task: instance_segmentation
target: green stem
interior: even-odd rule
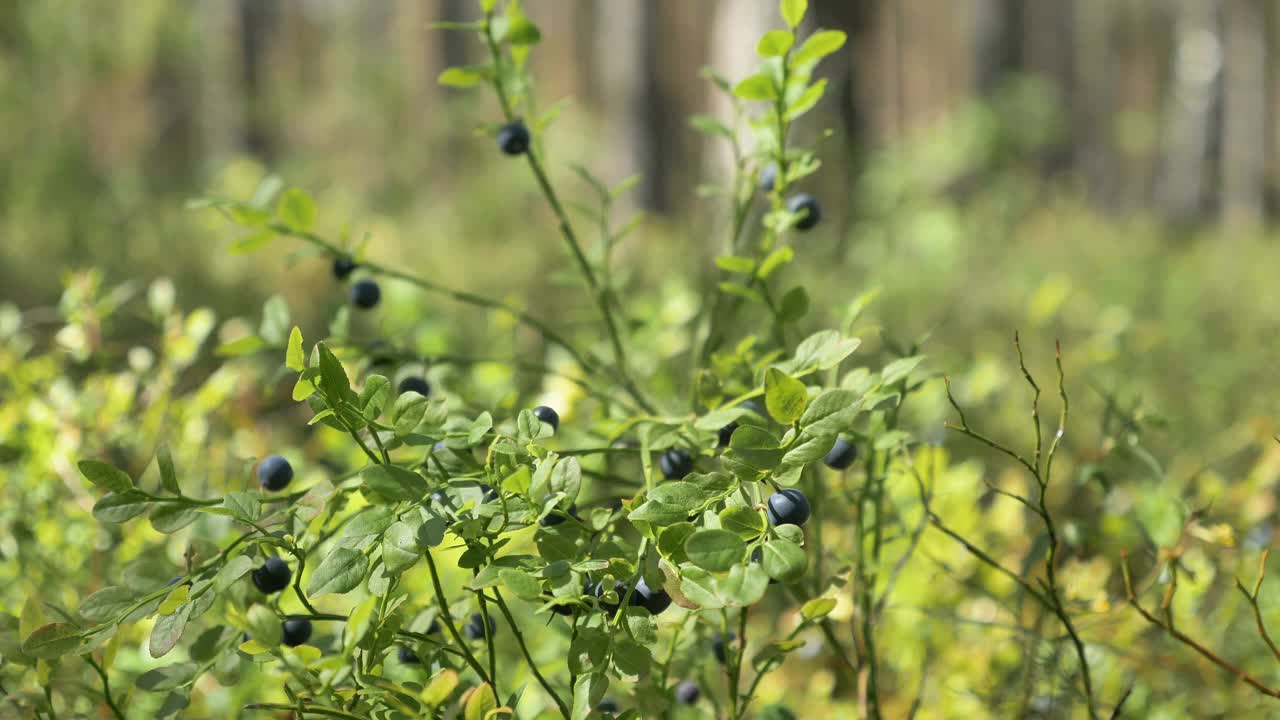
[[[105,701],[115,716],[119,720],[125,720],[125,716],[115,702],[111,693],[108,675],[103,667],[90,655],[84,655],[85,660],[91,665],[101,678],[103,689],[103,693]]]
[[[482,681],[491,684],[489,677],[460,634],[450,611],[447,599],[442,586],[432,553],[429,549],[424,554],[428,565],[433,587],[440,610],[440,615],[454,640],[461,647],[468,664]]]
[[[508,623],[519,647],[531,671],[539,683],[551,697],[558,707],[566,719],[572,714],[568,705],[563,701],[540,671],[537,664],[530,653],[520,630],[507,605],[495,586],[494,591],[495,601]]]
[[[255,703],[244,706],[245,710],[279,710],[297,712],[337,718],[343,718],[349,720],[370,720],[368,717],[325,706],[313,705],[303,705],[300,711],[298,706],[279,703]]]

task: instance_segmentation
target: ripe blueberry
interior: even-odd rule
[[[770,496],[767,502],[767,515],[773,525],[791,524],[799,526],[804,524],[810,516],[810,506],[808,500],[800,490],[793,488],[788,488],[777,492]]]
[[[653,615],[659,615],[671,605],[672,601],[668,593],[664,590],[654,590],[649,587],[642,576],[636,584],[632,597],[631,604],[641,606]]]
[[[677,448],[672,448],[664,453],[659,460],[659,467],[666,479],[681,479],[690,474],[694,468],[694,461],[692,457],[687,451]]]
[[[291,571],[288,565],[282,560],[276,557],[269,557],[265,563],[252,571],[251,578],[254,585],[259,591],[265,594],[271,594],[284,589],[289,584],[291,577]]]
[[[399,661],[403,664],[418,664],[422,661],[420,659],[411,647],[404,645],[400,645],[397,650],[397,656]]]
[[[558,431],[559,421],[560,421],[558,413],[553,409],[545,405],[535,407],[532,412],[540,421],[551,426],[553,431]]]
[[[483,493],[483,502],[489,502],[498,499],[498,492],[491,486],[486,483],[479,483],[479,487]]]
[[[501,151],[505,154],[513,156],[523,154],[530,148],[530,134],[528,129],[522,121],[518,120],[501,127],[498,131],[496,137],[497,143]]]
[[[740,426],[736,421],[733,421],[722,427],[718,432],[718,447],[727,447],[735,430]]]
[[[797,230],[804,231],[810,230],[818,224],[821,219],[821,208],[816,198],[807,193],[798,193],[787,200],[787,210],[800,215],[794,226]]]
[[[440,632],[440,626],[438,620],[433,619],[430,625],[427,629],[425,634],[431,635]]]
[[[777,178],[777,167],[775,163],[770,163],[761,170],[759,177],[759,186],[762,191],[767,192],[772,192],[774,188]]]
[[[415,392],[425,397],[429,396],[431,391],[431,387],[428,381],[424,378],[420,376],[410,376],[401,380],[398,386],[398,391],[401,395],[407,392]]]
[[[825,456],[823,462],[828,466],[834,469],[843,470],[851,466],[857,458],[857,446],[851,443],[842,438],[837,438],[833,447]]]
[[[493,619],[485,616],[480,613],[474,613],[471,617],[469,622],[463,627],[463,633],[468,639],[475,640],[482,639],[486,637],[485,625],[488,624],[488,632],[491,637],[496,632],[496,625]]]
[[[726,636],[719,634],[712,640],[712,647],[713,653],[717,660],[723,665],[726,661]],[[727,641],[731,643],[736,639],[736,635],[732,632],[727,635]]]
[[[365,279],[357,282],[351,286],[350,293],[351,302],[358,308],[363,309],[371,309],[379,303],[381,296],[381,292],[378,284],[374,281],[369,279]]]
[[[700,690],[697,684],[690,680],[684,680],[677,685],[675,689],[675,698],[679,704],[691,705],[697,702],[700,696]]]
[[[283,457],[279,455],[274,455],[264,458],[259,464],[257,470],[258,481],[263,488],[270,491],[278,491],[283,489],[291,482],[293,475],[293,470],[289,462]]]
[[[620,707],[617,702],[611,699],[604,699],[597,705],[596,710],[603,714],[615,714],[620,711]]]
[[[335,278],[342,280],[346,279],[357,268],[357,264],[351,256],[344,254],[334,257],[332,265],[332,271]]]
[[[310,639],[312,632],[312,624],[310,620],[306,619],[292,619],[284,621],[283,626],[283,643],[290,647],[294,647],[304,644]]]

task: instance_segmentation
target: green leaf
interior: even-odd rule
[[[157,446],[156,455],[157,464],[161,479],[162,486],[174,495],[182,495],[181,490],[177,479],[176,472],[169,446],[166,442],[162,442]]]
[[[801,615],[808,621],[812,621],[824,617],[834,610],[837,605],[837,601],[833,598],[826,597],[812,598],[804,604],[801,609]]]
[[[639,521],[647,522],[660,527],[688,520],[689,511],[682,507],[674,505],[670,505],[653,500],[647,500],[628,514],[628,519],[633,522]]]
[[[830,389],[822,392],[809,404],[799,421],[801,428],[812,435],[836,435],[850,429],[861,408],[858,394],[851,390],[841,389]]]
[[[615,640],[613,644],[613,659],[616,666],[621,672],[630,675],[642,675],[648,672],[653,665],[654,659],[650,650],[645,646],[628,637],[624,636]]]
[[[103,623],[112,621],[132,608],[139,598],[139,594],[130,588],[113,586],[109,586],[96,591],[85,599],[78,609],[78,614],[87,621],[95,623]]]
[[[474,420],[468,428],[467,445],[474,446],[480,444],[484,437],[493,427],[493,420],[491,415],[488,411],[484,411]]]
[[[449,87],[462,88],[472,87],[492,77],[493,71],[491,66],[486,65],[482,66],[461,67],[450,67],[441,72],[437,79],[438,84]]]
[[[808,402],[808,397],[805,385],[776,368],[769,368],[765,380],[765,393],[766,407],[770,415],[781,424],[788,425],[798,420],[802,415]]]
[[[685,542],[685,552],[691,562],[704,569],[713,572],[725,572],[741,561],[746,551],[746,544],[737,534],[723,529],[703,529],[695,532]]]
[[[249,254],[265,248],[278,237],[277,233],[268,228],[259,228],[238,236],[229,244],[228,253],[235,255]]]
[[[505,40],[514,46],[520,46],[537,44],[541,39],[541,34],[536,25],[524,18],[519,18],[512,21],[506,29]]]
[[[716,578],[707,571],[694,565],[681,568],[679,590],[682,596],[704,609],[718,609],[725,606],[718,592]]]
[[[382,537],[382,559],[387,571],[393,573],[399,573],[415,564],[420,556],[417,543],[417,529],[404,522],[396,522],[387,528]]]
[[[736,97],[746,100],[771,101],[778,99],[778,90],[775,86],[773,80],[767,75],[758,73],[744,79],[733,88],[733,93]]]
[[[718,593],[728,607],[749,607],[759,601],[768,589],[769,577],[758,563],[737,564],[731,568],[727,577],[717,581]]]
[[[719,290],[724,293],[734,295],[764,305],[764,297],[757,291],[739,283],[727,282],[721,282],[718,286]]]
[[[782,265],[789,264],[794,259],[794,251],[789,245],[776,249],[765,258],[761,263],[756,275],[762,279],[768,277],[775,270]]]
[[[255,335],[248,335],[220,345],[215,352],[216,355],[224,357],[233,357],[251,354],[256,352],[267,346],[263,339]]]
[[[468,695],[463,712],[463,720],[488,720],[490,712],[498,708],[498,703],[492,687],[486,683],[477,687]]]
[[[575,456],[559,460],[552,470],[548,483],[548,489],[552,495],[559,494],[563,496],[561,503],[572,505],[577,499],[581,489],[582,473],[580,462]]]
[[[803,286],[796,286],[784,294],[779,303],[778,318],[783,322],[795,322],[807,314],[810,303],[807,291]]]
[[[922,355],[916,355],[895,360],[886,365],[881,372],[881,384],[885,386],[891,386],[908,377],[926,357]]]
[[[781,0],[780,11],[783,19],[789,27],[794,28],[798,26],[803,19],[807,9],[808,0]]]
[[[765,572],[772,578],[784,582],[792,582],[802,577],[807,567],[807,557],[803,549],[798,545],[788,540],[779,538],[766,542],[763,548],[762,561]]]
[[[796,38],[792,32],[784,30],[770,30],[761,37],[757,45],[756,53],[765,58],[783,56],[790,50]]]
[[[290,311],[286,300],[281,295],[272,295],[263,305],[263,316],[258,333],[261,338],[271,345],[276,346],[286,343],[291,320]]]
[[[187,625],[192,607],[191,603],[182,604],[174,613],[160,616],[153,627],[149,640],[149,653],[152,658],[160,658],[173,649],[180,640]]]
[[[667,505],[682,508],[687,516],[709,499],[704,491],[698,486],[690,482],[682,481],[668,481],[654,487],[648,494],[648,499]]]
[[[381,416],[389,400],[391,392],[390,381],[382,375],[374,374],[368,376],[357,398],[356,404],[364,418],[369,421],[373,421]]]
[[[289,369],[298,372],[303,372],[306,368],[305,356],[303,348],[303,337],[299,328],[295,325],[290,332],[287,344],[285,365]]]
[[[683,520],[663,529],[658,537],[658,548],[661,554],[670,559],[672,563],[677,565],[689,561],[684,549],[685,541],[695,532],[697,528],[691,523]]]
[[[421,475],[395,465],[374,465],[362,471],[363,491],[371,500],[378,499],[385,502],[417,501],[423,498],[430,491],[427,482]]]
[[[30,657],[40,659],[53,659],[72,652],[79,646],[81,639],[80,631],[76,626],[69,623],[51,623],[39,627],[24,640],[21,647],[23,653]]]
[[[226,562],[220,570],[214,580],[214,591],[221,594],[242,577],[253,569],[254,565],[253,560],[245,555],[239,555]]]
[[[294,230],[304,232],[309,231],[314,224],[316,217],[316,208],[313,199],[304,191],[298,188],[291,188],[280,197],[277,207],[277,213],[280,220]]]
[[[833,448],[836,435],[816,435],[806,432],[801,435],[798,442],[794,444],[782,459],[781,464],[787,466],[805,465],[825,456]]]
[[[794,120],[813,108],[824,95],[827,84],[827,79],[823,78],[810,85],[796,98],[787,102],[787,109],[784,116],[787,120]]]
[[[431,403],[429,399],[415,392],[401,394],[397,399],[391,414],[393,426],[397,435],[402,436],[409,435],[421,425],[425,418]]]
[[[256,604],[249,608],[247,615],[248,633],[251,639],[261,645],[268,648],[274,648],[279,646],[282,640],[282,627],[281,622],[273,610],[266,605]]]
[[[755,268],[755,262],[750,258],[738,256],[726,255],[724,256],[718,256],[715,260],[716,265],[723,270],[733,273],[750,274]]]
[[[504,586],[505,586],[522,599],[532,600],[541,596],[541,586],[538,581],[524,572],[513,568],[503,568],[498,571],[498,576]]]
[[[395,519],[395,515],[389,508],[381,508],[366,512],[362,512],[352,518],[343,529],[342,536],[347,537],[358,538],[381,534],[389,527]]]
[[[745,540],[750,540],[760,536],[765,530],[765,521],[761,514],[753,508],[741,505],[726,507],[719,514],[721,528],[737,535]]]
[[[135,485],[129,475],[109,464],[94,460],[84,460],[77,464],[81,474],[93,484],[110,492],[121,493],[131,490]]]
[[[718,136],[728,138],[734,138],[733,132],[721,122],[712,116],[701,114],[694,114],[689,120],[691,126],[703,133],[712,136]]]
[[[368,558],[363,554],[350,548],[336,546],[312,573],[307,589],[308,595],[313,597],[330,593],[345,593],[355,588],[361,581],[368,567]]]
[[[93,516],[101,522],[115,524],[123,523],[147,511],[147,506],[151,501],[147,495],[135,490],[130,490],[122,493],[110,493],[99,500],[93,507]]]
[[[799,375],[818,370],[825,370],[836,366],[858,348],[862,341],[856,338],[846,338],[832,329],[815,333],[801,342],[798,346],[792,359],[785,363],[779,363],[778,368],[792,375]]]
[[[198,667],[191,663],[181,663],[173,665],[155,668],[140,675],[136,683],[139,689],[150,692],[156,692],[172,690],[188,683],[198,673]]]
[[[574,684],[573,691],[573,700],[571,712],[571,720],[584,720],[590,716],[594,708],[599,704],[608,688],[609,684],[608,676],[603,672],[595,672],[579,676]]]
[[[189,525],[197,519],[200,513],[198,508],[193,506],[175,502],[159,503],[151,513],[149,519],[152,526],[156,531],[167,534],[174,533]]]
[[[766,430],[752,425],[742,425],[732,435],[727,459],[744,464],[754,470],[764,471],[774,469],[784,454],[780,447],[778,439]]]
[[[350,396],[351,392],[349,380],[343,365],[324,343],[317,343],[316,347],[319,355],[320,381],[320,387],[332,401],[340,401]]]
[[[816,61],[841,49],[847,40],[844,32],[836,30],[823,30],[814,33],[805,40],[792,56],[792,63],[796,66],[802,66]]]
[[[261,503],[256,495],[242,491],[235,491],[227,494],[224,498],[222,505],[234,518],[249,523],[256,522],[261,516]]]

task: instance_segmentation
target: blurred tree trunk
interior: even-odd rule
[[[659,90],[656,63],[656,37],[660,31],[657,9],[646,3],[634,2],[608,2],[599,4],[597,9],[595,77],[590,84],[599,91],[604,122],[604,147],[609,151],[597,171],[610,185],[639,172],[643,179],[631,198],[641,207],[659,210],[664,206],[664,176],[667,160],[660,151],[661,140],[657,130],[666,108]]]
[[[1223,110],[1221,149],[1221,210],[1223,221],[1232,226],[1257,226],[1263,219],[1267,115],[1266,50],[1266,26],[1263,0],[1226,0],[1223,37],[1225,49],[1222,98]]]
[[[275,157],[275,139],[272,131],[269,102],[262,90],[265,54],[276,23],[279,7],[275,0],[240,0],[238,7],[240,24],[241,84],[243,116],[242,143],[247,150],[268,162]]]
[[[1023,61],[1024,0],[973,0],[975,84],[979,93],[986,98],[996,91],[1008,75],[1022,69]]]
[[[1049,175],[1069,170],[1073,163],[1076,148],[1081,140],[1075,133],[1073,109],[1076,101],[1076,86],[1074,68],[1074,56],[1075,26],[1073,10],[1075,3],[1062,0],[1026,0],[1023,4],[1024,31],[1023,58],[1025,69],[1047,80],[1054,88],[1061,108],[1072,116],[1068,123],[1069,137],[1046,157],[1044,169]]]
[[[1218,24],[1218,0],[1182,0],[1177,7],[1172,75],[1164,114],[1166,125],[1161,149],[1160,174],[1156,189],[1156,204],[1177,222],[1195,219],[1206,205],[1206,186],[1210,178],[1209,163],[1214,110],[1218,103],[1222,48]]]
[[[761,60],[755,52],[756,41],[765,31],[774,27],[778,12],[771,2],[744,3],[739,0],[720,0],[716,4],[709,23],[707,64],[733,83],[753,73]],[[731,177],[733,166],[732,150],[728,143],[718,138],[704,138],[704,172],[707,177],[718,181]],[[708,113],[730,126],[733,114],[731,100],[721,91],[707,82]],[[740,132],[740,139],[746,140],[745,134]]]
[[[844,51],[824,62],[821,72],[829,78],[829,86],[837,108],[843,133],[847,160],[844,164],[847,186],[852,187],[854,181],[861,172],[869,146],[869,129],[870,119],[865,107],[870,94],[877,89],[865,82],[869,76],[858,72],[859,65],[869,54],[870,42],[876,19],[885,4],[885,0],[818,0],[814,7],[814,17],[819,26],[843,30],[848,38]]]

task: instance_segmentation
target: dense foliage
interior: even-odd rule
[[[992,359],[942,376],[922,351],[940,342],[867,319],[875,293],[828,288],[794,270],[829,209],[808,186],[821,165],[814,151],[794,144],[790,127],[824,95],[816,65],[845,42],[840,32],[798,33],[806,2],[782,1],[784,26],[759,39],[760,71],[736,82],[706,73],[733,101],[732,121],[697,115],[694,127],[731,145],[735,174],[703,188],[727,213],[715,286],[690,313],[673,312],[662,286],[645,286],[616,255],[637,224],[613,215],[630,182],[614,187],[575,167],[591,202],[562,199],[544,138],[559,109],[537,111],[527,60],[541,35],[517,2],[481,1],[482,20],[439,25],[480,39],[490,60],[444,72],[442,84],[493,89],[499,114],[482,135],[544,197],[565,249],[562,278],[575,302],[551,319],[516,299],[476,295],[447,270],[420,274],[366,254],[306,192],[267,175],[247,198],[208,197],[192,208],[227,219],[232,250],[273,262],[286,242],[294,261],[323,264],[331,279],[313,298],[267,300],[258,323],[225,322],[212,355],[213,310],[180,311],[172,284],[106,286],[94,272],[70,276],[59,308],[0,315],[0,428],[8,496],[3,518],[0,673],[8,707],[35,716],[198,717],[257,712],[332,717],[927,717],[1175,717],[1264,711],[1278,694],[1265,676],[1273,651],[1265,565],[1275,459],[1267,427],[1226,438],[1218,467],[1236,467],[1243,479],[1163,464],[1147,446],[1153,418],[1110,382],[1079,404],[1072,370],[1096,365],[1108,338],[1056,350],[1044,335],[991,346]],[[420,318],[421,297],[484,309],[471,356],[440,342],[440,318]],[[150,340],[118,344],[112,331],[125,316],[152,329]],[[912,208],[906,184],[877,220],[892,228]],[[1061,302],[1050,282],[1034,312],[1053,316]],[[834,313],[819,309],[809,296],[839,299]],[[325,317],[305,331],[293,317]],[[945,412],[950,436],[932,432]],[[1238,548],[1235,528],[1252,529]]]

